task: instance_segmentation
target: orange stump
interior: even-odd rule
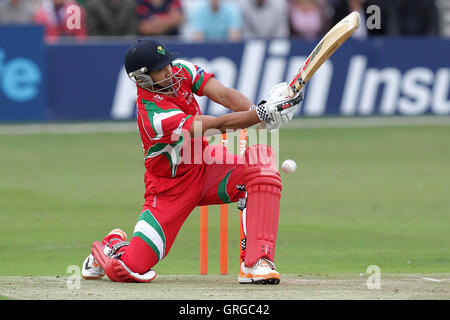
[[[222,204],[220,207],[220,274],[228,274],[228,204]],[[208,274],[208,206],[201,206],[200,209],[200,274],[204,275]],[[239,154],[242,155],[247,146],[247,129],[242,129],[239,134]],[[243,230],[242,222],[240,224],[240,242],[245,238]],[[222,134],[222,144],[227,145],[227,134]],[[239,244],[240,255],[241,257],[241,242]],[[240,221],[242,221],[242,211],[240,213]]]
[[[244,240],[245,242],[245,237],[243,225],[243,211],[241,210],[240,209],[239,216],[240,221],[239,226],[239,239],[240,237],[239,246],[239,268],[241,267],[240,266],[243,261],[243,255],[242,244]],[[245,150],[247,147],[247,129],[244,129],[239,132],[239,153],[242,157]]]
[[[228,204],[224,204],[220,206],[220,274],[227,274],[228,270]]]
[[[208,206],[202,206],[200,209],[200,274],[205,275],[208,273]]]
[[[220,274],[228,274],[228,204],[222,204],[220,207]],[[221,142],[226,148],[228,144],[228,138],[226,133],[223,133],[221,138]]]

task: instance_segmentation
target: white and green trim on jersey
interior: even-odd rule
[[[162,228],[158,222],[154,217],[148,208],[147,210],[143,211],[135,227],[132,237],[139,237],[144,241],[150,246],[157,256],[159,261],[163,259],[165,255],[166,245],[166,238],[164,232]]]
[[[175,177],[178,165],[181,161],[181,149],[183,145],[184,141],[183,135],[181,135],[178,141],[172,144],[158,143],[152,146],[148,149],[144,160],[162,155],[166,156],[169,161],[169,163],[171,170],[171,177]]]
[[[171,171],[171,176],[175,177],[178,166],[181,161],[181,152],[184,142],[184,138],[181,132],[183,125],[187,119],[191,117],[190,115],[181,119],[176,130],[170,133],[174,137],[179,136],[178,140],[172,143],[157,143],[148,148],[144,160],[157,157],[162,155],[168,159]],[[150,138],[153,140],[160,140],[164,135],[162,125],[162,121],[183,113],[183,112],[177,109],[171,109],[165,110],[157,106],[154,102],[150,101],[142,100],[146,109],[149,121],[156,136]]]
[[[193,64],[191,62],[184,60],[178,59],[173,61],[173,65],[175,66],[179,66],[181,67],[188,72],[191,78],[191,87],[194,93],[198,93],[197,92],[200,88],[204,80],[204,72],[199,73],[197,67]]]
[[[164,134],[162,127],[162,121],[168,119],[173,116],[179,114],[184,113],[178,109],[169,109],[165,110],[157,106],[155,102],[142,99],[143,104],[146,111],[152,128],[155,133],[155,137],[149,137],[153,140],[158,140],[162,138]]]

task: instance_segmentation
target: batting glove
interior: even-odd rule
[[[299,92],[296,97],[292,98],[292,90],[286,82],[278,84],[272,88],[267,101],[263,100],[255,107],[259,118],[265,123],[266,129],[270,130],[273,129],[278,129],[283,125],[288,123],[293,117],[299,107],[299,103],[303,100],[303,92]]]

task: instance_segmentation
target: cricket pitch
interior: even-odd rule
[[[77,283],[68,277],[44,276],[8,276],[0,277],[0,296],[7,299],[40,300],[141,300],[279,300],[413,300],[450,300],[450,274],[446,273],[442,274],[390,274],[382,275],[379,289],[368,289],[367,283],[368,275],[300,275],[288,274],[282,275],[281,284],[274,286],[250,285],[238,285],[236,275],[159,275],[153,282],[144,284],[130,283],[115,283],[106,278],[99,280],[82,280]]]

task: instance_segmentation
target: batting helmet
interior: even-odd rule
[[[131,80],[135,81],[139,86],[153,92],[158,92],[165,91],[180,81],[173,81],[172,85],[162,88],[157,84],[168,79],[157,82],[153,82],[148,72],[159,70],[170,64],[178,57],[178,53],[171,53],[160,41],[153,39],[139,39],[128,48],[124,59],[124,63],[126,71]],[[173,78],[176,75],[172,75]],[[155,88],[156,86],[156,90],[152,90]]]

